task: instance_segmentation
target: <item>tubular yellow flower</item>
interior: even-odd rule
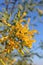
[[[38,9],[38,11],[39,15],[43,15],[43,10]]]
[[[25,12],[23,12],[23,16],[26,16],[28,14]]]
[[[28,24],[30,22],[30,18],[28,18]]]
[[[18,17],[20,18],[20,10],[18,13]]]

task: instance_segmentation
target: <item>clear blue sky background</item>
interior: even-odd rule
[[[40,23],[42,21],[43,22],[43,16],[40,17],[37,11],[33,11],[28,14],[30,16],[31,16],[31,22],[38,25],[39,26],[34,27],[35,30],[36,28],[39,32],[39,35],[35,35],[36,41],[36,42],[33,46],[33,47],[37,47],[41,39],[42,41],[43,39],[43,23]],[[33,60],[35,61],[33,62],[37,64],[35,65],[43,65],[43,59],[39,59],[36,55]],[[43,54],[43,50],[39,49],[35,51],[39,53],[39,54]],[[0,6],[0,13],[2,9],[3,8],[6,6],[4,4],[4,6]],[[39,8],[43,10],[43,7],[41,6],[36,6],[36,8]],[[4,0],[0,0],[0,5],[3,1],[4,3]],[[33,19],[35,15],[37,17],[34,21]],[[41,1],[42,0],[37,0],[37,2]],[[36,0],[33,1],[35,2]],[[21,1],[22,0],[20,0],[20,1]],[[31,15],[30,15],[30,14],[31,14]]]

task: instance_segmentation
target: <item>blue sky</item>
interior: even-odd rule
[[[31,16],[31,23],[33,23],[39,25],[33,28],[39,31],[39,35],[35,35],[36,41],[36,43],[32,46],[37,47],[37,44],[39,44],[40,40],[43,40],[43,23],[40,23],[42,21],[43,22],[43,16],[40,17],[37,11],[33,11],[28,14],[30,16]],[[38,63],[35,65],[43,65],[43,59],[39,59],[36,55],[33,60],[34,60],[34,63]],[[35,52],[41,53],[39,52],[43,53],[43,51],[40,49],[39,49]],[[2,9],[3,8],[6,6],[4,4],[4,6],[0,6],[0,13]],[[36,8],[38,8],[43,9],[43,7],[41,6],[36,6]],[[4,3],[4,0],[0,0],[0,5],[3,1]],[[36,17],[35,21],[34,18],[33,20],[34,16],[36,16]],[[37,0],[37,2],[41,1],[42,0]],[[33,1],[35,2],[36,0]],[[20,1],[21,1],[22,0],[20,0]],[[31,14],[31,15],[30,15],[30,14]]]

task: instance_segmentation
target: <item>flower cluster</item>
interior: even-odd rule
[[[24,19],[24,18],[27,14],[28,13],[24,12],[23,11],[22,16],[20,10],[17,14],[17,18],[16,16],[15,19],[11,22],[13,22],[13,25],[7,22],[7,19],[3,17],[2,19],[2,23],[3,23],[8,27],[9,27],[9,31],[7,28],[7,31],[5,31],[9,33],[8,34],[7,36],[3,36],[0,40],[1,44],[4,44],[5,41],[5,47],[4,52],[10,53],[12,50],[16,49],[21,53],[23,53],[23,50],[22,49],[24,46],[30,48],[32,47],[32,43],[34,43],[36,41],[33,39],[34,33],[37,33],[37,30],[30,30],[29,28],[30,18],[27,19],[29,20]],[[8,15],[8,14],[7,13],[7,15]],[[23,23],[24,23],[24,24],[23,25]]]

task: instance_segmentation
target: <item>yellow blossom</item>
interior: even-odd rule
[[[30,18],[28,18],[28,24],[30,22]]]

